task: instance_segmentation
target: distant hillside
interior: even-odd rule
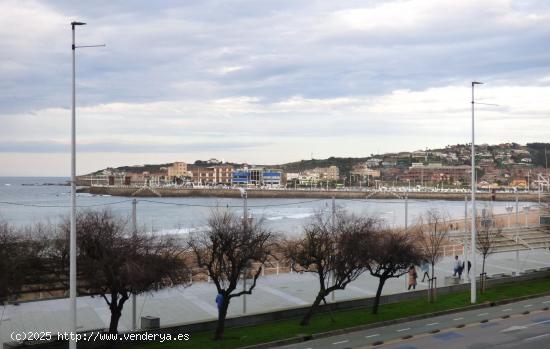
[[[548,165],[550,165],[550,143],[527,143],[527,147],[531,155],[533,165],[548,168]]]
[[[322,167],[337,166],[341,175],[348,176],[354,165],[361,163],[374,156],[382,159],[387,158],[395,160],[400,167],[410,167],[413,161],[419,161],[418,157],[413,157],[412,153],[404,152],[405,153],[382,154],[356,158],[350,157],[330,157],[326,159],[317,159],[305,160],[275,165],[262,165],[263,167],[278,168],[288,172],[301,172],[318,167]],[[531,158],[531,165],[541,167],[547,167],[550,163],[550,143],[527,143],[525,147],[516,143],[511,143],[507,145],[481,145],[480,148],[495,154],[499,151],[514,149],[521,149],[529,151]],[[107,170],[112,170],[130,173],[140,173],[144,171],[155,172],[159,172],[162,167],[172,166],[172,162],[164,164],[149,164],[138,166],[122,166],[114,169],[110,168]],[[442,153],[451,153],[458,154],[464,151],[469,154],[468,144],[458,144],[443,148],[435,149],[426,149],[425,161],[445,161],[442,159],[433,158],[431,153],[437,152]],[[188,164],[189,169],[199,166],[211,166],[216,164],[209,161],[197,160],[192,164]],[[224,164],[240,167],[244,165],[240,163],[233,163],[229,162]],[[516,155],[513,159],[518,162],[526,155]],[[461,164],[463,163],[454,161],[451,165]],[[100,170],[92,174],[97,174],[104,170]],[[424,156],[422,156],[420,161],[424,161]]]
[[[300,172],[318,167],[328,167],[333,165],[338,167],[341,174],[348,174],[351,170],[354,165],[361,163],[366,161],[369,157],[355,158],[348,157],[348,158],[335,157],[331,157],[327,159],[319,159],[303,160],[274,166],[274,167],[283,169],[286,172]]]

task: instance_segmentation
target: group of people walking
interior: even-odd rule
[[[408,290],[416,289],[418,276],[415,265],[410,265],[408,272]],[[461,261],[456,254],[453,264],[453,276],[461,278],[463,272],[465,268],[465,262]],[[430,269],[430,264],[427,260],[423,260],[420,264],[420,268],[422,273],[422,281],[420,282],[425,282],[426,278],[429,281],[431,278],[429,273]],[[471,267],[471,263],[469,260],[467,263],[467,275],[469,275]]]

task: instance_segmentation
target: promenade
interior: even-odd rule
[[[167,289],[151,294],[137,296],[137,307],[138,323],[140,316],[158,316],[162,326],[211,320],[216,318],[217,311],[215,303],[216,290],[213,284],[205,282],[197,282],[186,288],[175,288]],[[247,314],[260,313],[294,307],[309,305],[313,300],[318,289],[318,282],[315,274],[280,273],[261,277],[253,294],[246,298]],[[9,341],[11,332],[36,331],[66,331],[69,327],[69,299],[52,300],[25,302],[18,305],[8,305],[0,309],[2,316],[0,331],[0,344]],[[100,297],[79,297],[78,302],[78,331],[104,328],[108,327],[110,312],[104,300]],[[345,289],[335,293],[334,301],[371,297],[375,295],[378,279],[365,274]],[[515,252],[505,252],[488,257],[487,274],[510,274],[516,270]],[[537,269],[550,266],[550,251],[541,249],[520,252],[520,270]],[[445,277],[452,274],[452,257],[448,256],[436,266],[435,270],[439,285],[443,287]],[[402,277],[398,279],[391,279],[386,283],[383,294],[392,294],[406,292],[406,278]],[[131,304],[129,300],[125,305],[119,328],[120,332],[131,329]],[[237,317],[243,315],[243,297],[232,300],[229,310],[229,317]],[[419,282],[417,289],[427,289],[427,283]],[[481,261],[478,257],[478,271],[481,267]],[[333,301],[330,295],[326,301]]]

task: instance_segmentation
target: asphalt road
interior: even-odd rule
[[[479,309],[377,328],[324,338],[281,347],[287,349],[337,349],[360,348],[409,349],[438,349],[443,348],[447,349],[464,348],[472,349],[499,348],[535,348],[540,349],[550,347],[548,343],[550,339],[550,310],[543,310],[550,305],[550,297],[541,297],[500,306]],[[381,341],[382,345],[372,345]]]

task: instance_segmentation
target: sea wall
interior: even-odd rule
[[[152,188],[121,186],[93,186],[85,189],[91,194],[133,197],[206,197],[239,198],[240,194],[239,190],[233,189],[194,189],[172,188]],[[365,199],[368,195],[370,199],[395,199],[407,193],[377,192],[375,193],[363,191],[331,190],[279,190],[257,189],[250,189],[246,192],[249,198],[330,198],[332,197],[344,199]],[[461,193],[419,192],[407,192],[408,199],[450,200],[463,201],[467,194]],[[516,194],[512,193],[479,193],[475,196],[478,200],[491,201],[494,195],[494,200],[499,201],[516,201]],[[525,201],[538,202],[539,198],[538,194],[530,194],[522,193],[517,195],[520,201]],[[541,201],[546,203],[550,202],[550,195],[546,194],[541,197]]]

